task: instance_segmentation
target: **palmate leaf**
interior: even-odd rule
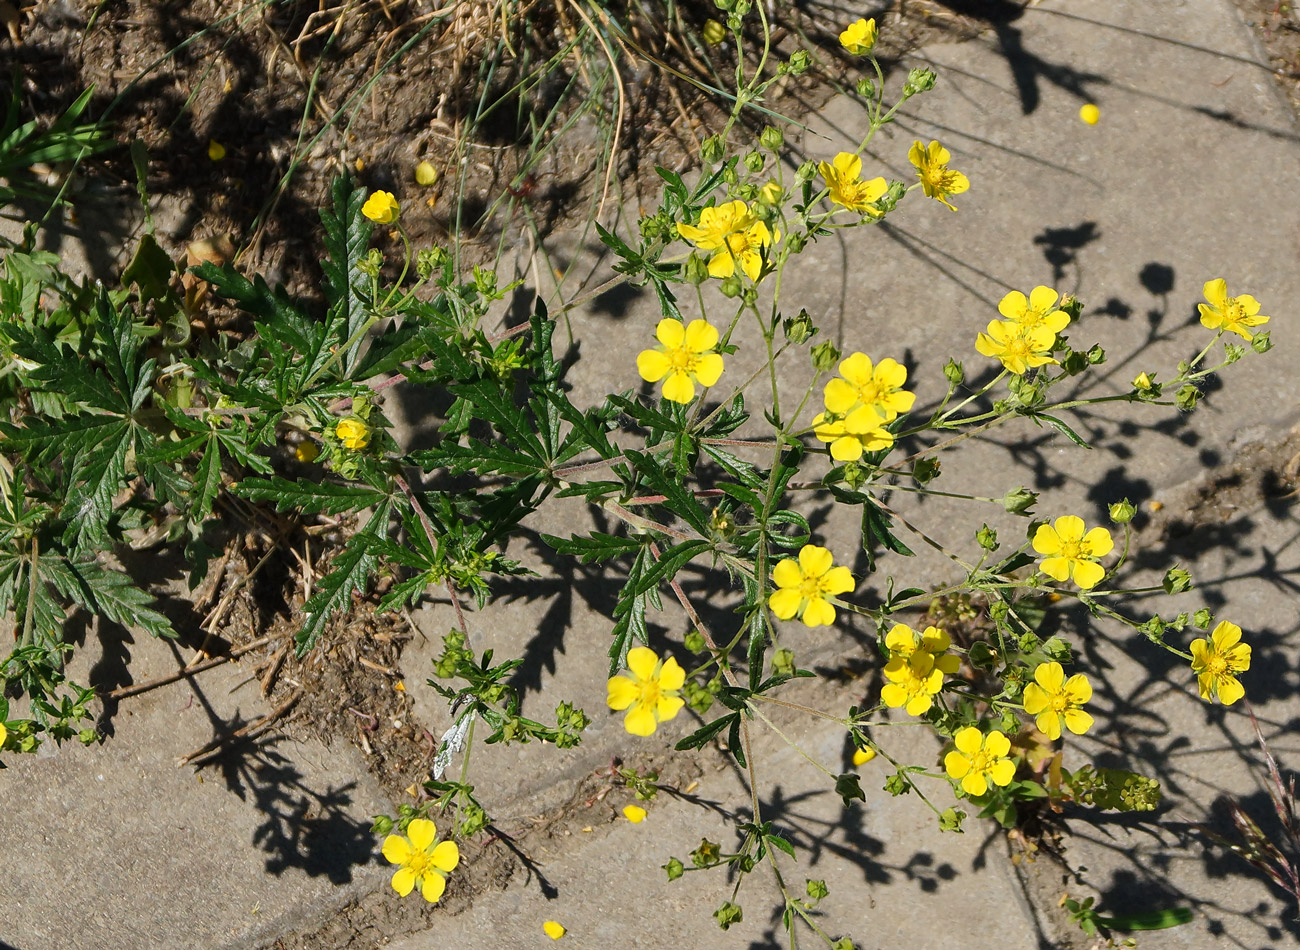
[[[149,606],[155,599],[139,588],[127,574],[106,567],[92,558],[67,559],[60,557],[45,557],[40,560],[40,574],[57,592],[93,614],[102,615],[126,628],[141,628],[156,637],[175,638],[177,634],[167,617]]]
[[[391,507],[391,502],[381,504],[365,526],[349,539],[342,552],[333,561],[333,570],[318,582],[316,593],[303,605],[304,626],[295,636],[297,656],[303,656],[315,645],[331,616],[350,607],[353,591],[364,592],[370,577],[379,565],[379,558],[372,548],[373,540],[386,536]]]
[[[369,279],[357,266],[366,253],[373,228],[362,212],[367,190],[363,187],[353,188],[351,176],[345,173],[333,181],[331,207],[320,211],[327,256],[321,263],[324,274],[324,289],[329,305],[329,324],[338,327],[340,345],[354,336],[364,325],[369,316],[366,301],[356,291],[357,285],[364,285]],[[348,379],[357,364],[362,340],[358,339],[341,357],[343,376]]]
[[[386,497],[386,493],[370,486],[324,482],[316,483],[303,478],[293,481],[276,476],[271,478],[253,477],[245,479],[232,489],[234,494],[256,502],[274,501],[278,512],[293,509],[310,514],[338,514],[350,511],[357,511],[380,503]]]

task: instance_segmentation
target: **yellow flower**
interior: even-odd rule
[[[552,920],[548,920],[543,923],[543,930],[545,934],[553,940],[558,940],[566,934],[567,930],[559,923]]]
[[[1249,669],[1251,657],[1251,646],[1240,642],[1242,630],[1237,625],[1224,621],[1218,624],[1211,633],[1209,643],[1203,637],[1195,640],[1190,644],[1193,671],[1198,674],[1198,682],[1201,698],[1208,700],[1217,699],[1225,705],[1230,705],[1244,697],[1245,691],[1234,674]]]
[[[960,665],[960,658],[954,655],[944,655],[951,645],[949,635],[937,627],[929,626],[919,633],[906,624],[896,623],[886,636],[886,647],[890,653],[890,659],[885,668],[886,676],[892,669],[899,669],[916,654],[925,653],[934,658],[936,668],[946,675],[955,675]]]
[[[1036,286],[1027,298],[1020,291],[1013,291],[1007,294],[1001,299],[998,308],[1000,314],[1019,326],[1022,333],[1044,325],[1054,334],[1060,333],[1071,322],[1068,314],[1056,306],[1059,296],[1053,289],[1045,286]]]
[[[879,177],[866,181],[860,179],[862,164],[860,156],[846,152],[839,152],[831,163],[819,162],[819,170],[827,185],[831,201],[850,210],[878,217],[882,212],[870,206],[889,190],[884,177]]]
[[[363,215],[373,221],[380,224],[390,224],[396,222],[400,213],[400,206],[393,194],[386,191],[374,191],[364,204],[362,208]]]
[[[356,451],[362,449],[368,444],[370,429],[362,420],[351,418],[346,418],[339,421],[335,428],[336,435],[346,448]]]
[[[960,780],[962,789],[971,797],[979,797],[987,793],[989,780],[999,787],[1008,785],[1014,777],[1016,769],[1015,763],[1006,756],[1012,746],[1004,734],[995,730],[984,736],[976,726],[968,726],[957,732],[954,738],[955,750],[946,754],[944,761],[945,769],[951,778]]]
[[[1268,322],[1271,317],[1259,315],[1260,305],[1252,295],[1228,297],[1225,279],[1215,279],[1204,284],[1203,292],[1208,304],[1198,304],[1201,323],[1207,328],[1233,332],[1247,340],[1254,339],[1250,329]]]
[[[1144,371],[1137,376],[1133,381],[1133,385],[1135,389],[1143,391],[1148,391],[1152,389],[1153,383],[1151,378],[1148,373]]]
[[[414,176],[417,183],[425,188],[434,185],[438,179],[438,173],[434,166],[427,161],[421,161],[415,166]]]
[[[634,824],[641,823],[646,817],[648,813],[645,809],[635,805],[627,805],[621,810],[628,821]]]
[[[1083,735],[1093,725],[1093,717],[1080,708],[1092,698],[1092,688],[1084,674],[1075,674],[1066,679],[1061,664],[1054,662],[1039,664],[1034,671],[1034,682],[1025,687],[1023,695],[1025,712],[1036,717],[1037,727],[1053,741],[1060,737],[1062,724],[1076,735]]]
[[[383,843],[382,854],[392,864],[401,865],[392,878],[392,887],[402,897],[408,896],[417,884],[421,886],[421,893],[428,902],[437,903],[446,888],[446,875],[457,867],[460,857],[457,845],[449,840],[436,844],[436,827],[433,821],[426,819],[414,819],[409,823],[405,837],[398,835],[389,835]]]
[[[860,405],[872,407],[886,422],[894,420],[900,413],[910,411],[915,401],[915,394],[901,389],[907,378],[907,369],[891,358],[883,359],[873,368],[871,359],[861,352],[855,352],[839,364],[840,376],[829,381],[824,390],[824,402],[828,412],[838,415],[845,415]]]
[[[943,672],[935,665],[935,658],[929,653],[917,651],[911,657],[896,664],[892,660],[885,670],[885,675],[889,682],[882,688],[881,698],[889,708],[904,707],[909,715],[920,716],[930,709],[933,704],[932,696],[942,690]]]
[[[769,607],[780,620],[788,620],[797,616],[809,627],[828,626],[834,623],[836,615],[835,609],[826,598],[852,591],[856,585],[849,570],[844,566],[834,567],[832,553],[824,547],[808,544],[799,551],[798,561],[788,558],[781,560],[772,571],[772,579],[778,588],[769,598]]]
[[[860,406],[842,419],[835,419],[824,412],[813,419],[814,434],[817,439],[830,444],[830,454],[837,461],[856,461],[866,452],[872,452],[893,446],[894,435],[884,428],[885,421],[871,406]]]
[[[976,350],[983,355],[999,359],[1007,370],[1017,375],[1023,375],[1030,368],[1059,362],[1049,355],[1057,334],[1044,324],[1024,332],[1014,321],[990,321],[986,333],[979,333],[976,342]]]
[[[319,455],[319,449],[316,443],[309,439],[305,439],[298,444],[295,450],[295,456],[297,460],[302,463],[309,463],[314,461]]]
[[[214,139],[210,139],[208,145],[207,153],[210,160],[214,162],[222,161],[227,153],[226,148],[220,143]]]
[[[852,762],[855,767],[859,767],[872,761],[877,755],[876,751],[872,748],[868,747],[853,750]]]
[[[924,194],[939,201],[953,211],[958,210],[947,200],[947,196],[965,193],[971,184],[965,175],[947,168],[947,164],[951,158],[950,152],[936,141],[931,141],[927,147],[918,139],[909,150],[909,160],[917,169]]]
[[[878,33],[875,18],[868,19],[860,19],[850,24],[839,36],[841,44],[848,52],[858,55],[869,53],[876,43]]]
[[[1039,566],[1042,572],[1055,580],[1063,582],[1072,576],[1076,584],[1083,590],[1092,590],[1103,578],[1106,570],[1095,560],[1110,553],[1115,545],[1107,528],[1097,527],[1085,532],[1085,522],[1076,515],[1059,516],[1053,526],[1045,524],[1039,526],[1032,541],[1033,550],[1047,556]]]
[[[752,215],[744,201],[737,200],[702,210],[699,225],[695,226],[678,223],[677,228],[680,235],[702,250],[715,251],[708,264],[708,272],[712,277],[725,278],[732,276],[738,263],[741,269],[751,280],[758,281],[761,274],[765,250],[780,239],[779,231],[770,231],[765,223]]]
[[[653,383],[665,380],[662,389],[663,398],[686,405],[694,398],[696,380],[705,388],[713,386],[718,380],[723,370],[723,357],[711,350],[717,345],[719,337],[717,330],[703,319],[696,319],[684,328],[680,321],[664,317],[656,327],[656,337],[662,346],[657,349],[647,349],[637,355],[637,369],[643,380]]]
[[[716,20],[712,19],[707,19],[703,25],[702,34],[704,41],[711,46],[718,46],[726,39],[727,32],[723,24]]]
[[[611,709],[618,711],[630,709],[625,719],[625,730],[633,735],[648,736],[654,733],[659,722],[672,720],[685,705],[679,693],[685,681],[685,671],[672,656],[661,661],[653,651],[645,647],[635,647],[627,652],[627,666],[633,677],[613,676],[607,682],[607,703]]]

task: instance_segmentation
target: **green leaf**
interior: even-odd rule
[[[679,751],[700,748],[711,740],[734,721],[738,720],[738,714],[731,713],[701,727],[689,735],[677,742],[674,748]]]
[[[361,330],[370,316],[368,301],[357,292],[357,286],[368,286],[370,280],[359,268],[359,264],[366,254],[373,228],[362,212],[367,190],[363,187],[353,188],[351,176],[346,173],[335,178],[331,190],[332,206],[320,212],[327,256],[322,262],[324,292],[329,303],[329,323],[338,327],[339,345],[349,340]],[[363,339],[359,338],[341,356],[343,376],[349,379],[357,363]]]
[[[387,496],[384,492],[369,486],[323,482],[318,483],[303,479],[292,481],[277,476],[267,479],[254,477],[245,479],[233,488],[233,494],[255,501],[274,501],[279,512],[292,509],[311,514],[323,513],[332,514],[361,510],[380,503]]]
[[[301,657],[311,650],[324,630],[326,622],[336,613],[347,610],[351,605],[351,595],[355,591],[364,593],[371,575],[378,567],[379,559],[371,547],[371,541],[386,535],[391,506],[386,502],[381,504],[365,526],[349,539],[342,552],[333,560],[333,570],[319,581],[317,590],[301,609],[306,622],[295,637],[297,655]]]
[[[791,843],[787,840],[780,836],[772,834],[764,835],[764,840],[771,846],[784,852],[792,858],[795,858],[795,850]]]
[[[877,545],[887,550],[906,556],[913,556],[913,552],[891,532],[892,523],[884,511],[877,506],[868,495],[862,504],[863,511],[861,528],[864,552],[866,556],[868,570],[874,570],[876,561],[874,550]]]
[[[139,588],[126,573],[107,568],[94,559],[65,560],[61,559],[42,559],[41,566],[42,573],[55,589],[93,614],[101,614],[116,623],[128,628],[141,628],[155,637],[175,638],[177,634],[167,617],[150,606],[155,599]]]
[[[860,785],[860,776],[856,773],[845,773],[837,777],[835,784],[835,791],[842,799],[845,808],[851,807],[853,800],[865,801],[866,797]]]
[[[190,509],[189,517],[192,522],[201,522],[211,514],[213,501],[220,487],[221,475],[220,454],[218,448],[218,440],[213,436],[207,442],[207,446],[194,474],[194,492]]]
[[[541,535],[542,540],[559,553],[579,557],[582,563],[601,562],[638,551],[645,543],[644,539],[615,536],[601,532],[593,531],[587,536],[573,535],[568,539],[546,534]]]
[[[1185,907],[1175,907],[1167,909],[1132,914],[1100,916],[1094,918],[1097,923],[1114,930],[1122,932],[1148,931],[1171,928],[1191,922],[1193,918],[1192,909]]]
[[[1041,412],[1029,413],[1030,418],[1037,420],[1041,419],[1062,433],[1075,444],[1089,450],[1091,446],[1062,420],[1049,414]]]

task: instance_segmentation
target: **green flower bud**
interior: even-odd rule
[[[1238,361],[1245,355],[1245,347],[1232,343],[1225,343],[1225,363],[1229,365]]]
[[[757,290],[753,287],[744,287],[741,296],[742,301],[748,306],[752,307],[756,305],[757,301]]]
[[[1195,386],[1189,383],[1180,387],[1175,396],[1175,401],[1178,408],[1185,411],[1192,411],[1196,406],[1201,396],[1199,389]]]
[[[723,169],[721,176],[722,180],[728,185],[733,187],[737,185],[739,181],[739,177],[733,165],[729,165]]]
[[[814,367],[820,371],[828,371],[835,367],[841,356],[840,352],[831,342],[827,341],[812,347],[811,354]]]
[[[856,89],[859,95],[868,100],[874,100],[876,96],[876,88],[875,84],[872,80],[864,78],[858,81]]]
[[[925,68],[915,68],[910,70],[903,91],[904,98],[908,98],[914,95],[933,89],[937,79],[935,72]]]
[[[850,461],[845,464],[844,469],[844,482],[853,490],[857,491],[866,480],[868,474],[857,461]]]
[[[1136,507],[1126,498],[1121,501],[1110,505],[1109,508],[1109,516],[1112,521],[1117,524],[1127,524],[1132,521],[1136,513]]]
[[[742,292],[742,286],[739,278],[733,274],[722,281],[720,286],[720,290],[723,295],[729,299],[733,299],[739,296]]]
[[[696,654],[703,653],[708,646],[702,634],[697,630],[692,630],[686,634],[684,641],[684,646],[691,652]]]
[[[385,815],[375,816],[371,829],[372,833],[386,835],[392,832],[394,825],[393,819]]]
[[[994,621],[999,623],[1005,621],[1009,613],[1009,605],[1003,601],[999,600],[994,602],[989,605],[989,615]]]
[[[798,76],[806,72],[810,65],[810,58],[808,52],[801,49],[794,52],[791,56],[789,62],[789,72],[793,75]]]
[[[793,676],[795,668],[795,657],[794,652],[786,648],[781,648],[774,652],[772,659],[772,668],[774,673],[778,675]]]
[[[798,254],[803,250],[807,242],[806,236],[802,233],[795,233],[788,236],[787,246],[792,254]]]
[[[440,247],[437,246],[419,251],[417,255],[417,274],[421,280],[428,279],[433,273],[441,268],[445,262],[447,256],[445,250]]]
[[[962,364],[950,358],[945,364],[943,368],[943,373],[945,377],[951,385],[956,386],[962,384],[965,379],[964,369]]]
[[[1022,487],[1018,487],[1006,493],[1002,499],[1002,503],[1006,511],[1012,514],[1023,515],[1028,515],[1032,513],[1030,510],[1038,500],[1038,494]]]
[[[383,256],[381,251],[376,248],[372,248],[368,251],[367,255],[358,261],[356,266],[362,273],[372,278],[377,278],[382,267],[383,263]]]
[[[998,547],[997,531],[984,523],[981,528],[976,532],[976,540],[978,545],[983,549],[990,552],[994,550]]]
[[[1193,614],[1193,622],[1197,628],[1208,629],[1214,621],[1214,615],[1208,608],[1202,607]]]
[[[1157,614],[1150,619],[1136,628],[1141,633],[1154,642],[1162,642],[1166,627],[1165,623]]]
[[[704,24],[702,30],[702,36],[706,44],[712,46],[718,46],[726,39],[727,32],[723,24],[713,19],[709,19]]]
[[[774,153],[781,149],[784,143],[784,136],[782,130],[773,126],[768,126],[763,129],[759,140],[762,147]]]
[[[684,873],[684,864],[678,859],[672,856],[666,865],[661,867],[667,872],[667,877],[670,882],[679,879]]]
[[[1162,586],[1166,593],[1173,594],[1184,592],[1192,588],[1193,584],[1190,573],[1180,568],[1170,568],[1162,581]]]
[[[923,457],[918,459],[914,467],[913,476],[916,481],[923,485],[927,484],[939,475],[941,468],[941,463],[937,458],[929,457]]]
[[[945,831],[962,832],[962,823],[966,817],[966,813],[953,807],[949,807],[940,814],[940,830]]]
[[[806,893],[808,897],[814,900],[820,900],[828,896],[829,890],[824,880],[820,880],[806,879]]]
[[[743,162],[750,173],[757,174],[761,172],[765,163],[765,156],[760,152],[756,150],[749,152],[745,157]]]
[[[1099,344],[1094,344],[1087,352],[1087,359],[1090,365],[1099,365],[1105,362],[1106,358],[1105,351]]]
[[[751,183],[743,183],[736,186],[733,192],[733,196],[747,202],[752,202],[758,197],[758,190],[757,186]],[[751,209],[755,211],[760,209]]]
[[[802,163],[796,171],[795,178],[798,183],[810,182],[817,173],[817,168],[814,162],[810,160]]]
[[[1261,354],[1269,351],[1272,347],[1270,336],[1270,331],[1264,331],[1254,335],[1250,343],[1252,349],[1256,352]]]
[[[807,341],[816,331],[809,314],[806,309],[802,309],[795,317],[784,319],[783,324],[783,329],[786,339],[792,343],[798,345]]]
[[[707,262],[696,253],[692,252],[685,263],[683,270],[684,279],[694,285],[699,285],[709,278]]]
[[[720,136],[715,135],[707,138],[703,141],[701,155],[705,164],[715,164],[723,159],[725,152],[725,146]]]

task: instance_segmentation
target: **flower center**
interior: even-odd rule
[[[1006,345],[1006,352],[1009,357],[1025,360],[1030,354],[1030,349],[1026,341],[1020,337],[1010,341]]]
[[[980,774],[987,772],[990,766],[988,752],[981,750],[971,757],[971,773]]]
[[[1051,708],[1059,714],[1067,710],[1070,704],[1068,698],[1064,692],[1058,692],[1051,696],[1050,703]]]
[[[1237,298],[1230,298],[1227,303],[1224,309],[1224,318],[1227,323],[1239,323],[1247,316],[1243,306],[1238,302]]]
[[[1082,545],[1082,541],[1069,541],[1062,543],[1060,556],[1068,560],[1078,560],[1082,558],[1082,553],[1081,549]]]
[[[431,855],[426,852],[414,852],[409,857],[405,865],[417,879],[426,876],[430,869],[431,863]]]
[[[799,591],[802,598],[807,599],[813,599],[821,596],[823,592],[820,578],[805,576],[802,581],[799,587]]]
[[[1207,667],[1207,671],[1213,676],[1222,676],[1227,670],[1227,660],[1225,656],[1216,653],[1209,656]]]
[[[679,347],[668,351],[669,360],[673,371],[690,373],[694,368],[696,361],[696,354],[692,353],[685,347]]]
[[[651,706],[655,706],[660,698],[660,686],[657,679],[650,679],[652,680],[641,681],[639,685],[640,689],[640,697],[639,702],[644,705]]]
[[[880,384],[873,380],[858,388],[858,396],[860,401],[866,405],[871,405],[882,401],[884,393]]]
[[[731,233],[726,238],[727,247],[733,255],[739,255],[748,251],[750,247],[748,237],[743,233]]]

